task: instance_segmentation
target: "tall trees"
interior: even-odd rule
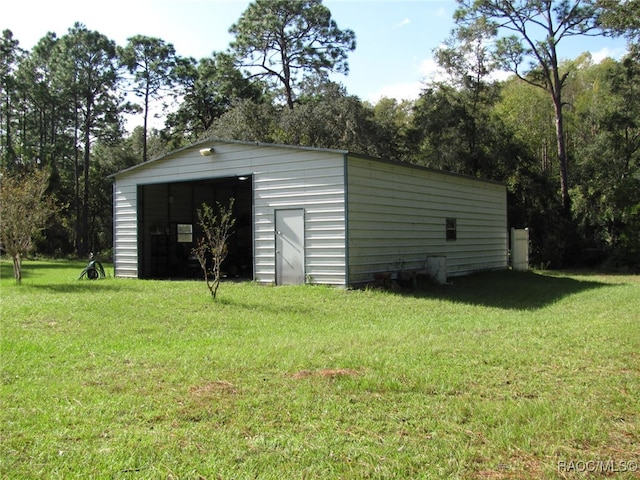
[[[502,172],[498,165],[509,149],[500,139],[502,132],[500,121],[493,114],[493,108],[499,97],[500,85],[489,77],[496,67],[494,56],[488,46],[488,42],[495,34],[495,26],[480,15],[468,23],[459,25],[443,46],[434,51],[438,63],[449,76],[445,81],[431,85],[425,89],[416,103],[412,137],[419,147],[420,158],[415,160],[432,166],[470,175],[498,179]]]
[[[147,140],[148,132],[148,121],[151,105],[161,101],[163,97],[171,87],[173,83],[172,77],[176,62],[176,55],[174,46],[158,38],[137,35],[128,39],[126,47],[118,49],[122,63],[133,77],[131,84],[134,94],[142,99],[143,123],[143,153],[142,160],[147,162],[148,158]]]
[[[581,235],[588,246],[608,255],[610,262],[619,264],[640,263],[640,60],[631,53],[620,62],[610,61],[591,67],[580,72],[582,88],[576,102],[577,123],[576,128],[578,161],[576,167],[578,177],[574,191],[576,199],[574,212],[578,221]]]
[[[521,143],[527,148],[529,156],[535,159],[540,173],[551,176],[556,170],[557,166],[555,151],[555,142],[554,111],[546,93],[513,77],[502,83],[500,98],[495,106],[494,113],[512,128],[514,134]]]
[[[16,101],[17,87],[13,73],[17,66],[17,61],[21,51],[18,46],[19,42],[13,38],[13,33],[9,30],[4,30],[0,39],[0,132],[2,132],[0,139],[0,165],[6,166],[15,160],[16,153],[14,149],[13,129],[15,109],[13,105]]]
[[[640,38],[640,0],[627,0],[623,1],[617,0],[597,0],[597,4],[601,9],[601,14],[599,20],[601,26],[615,35],[624,35],[637,49]]]
[[[489,40],[495,33],[495,26],[482,17],[478,17],[468,24],[460,25],[452,34],[443,47],[436,49],[435,54],[437,62],[449,75],[448,83],[455,87],[456,96],[454,103],[459,114],[457,119],[448,119],[460,122],[459,134],[464,146],[460,153],[464,160],[464,172],[473,175],[486,174],[488,163],[486,144],[486,138],[491,120],[487,114],[498,97],[499,89],[490,80],[490,75],[496,67],[495,60],[487,45]]]
[[[56,139],[59,132],[60,119],[66,100],[56,90],[56,69],[54,60],[57,39],[53,33],[46,34],[29,52],[22,51],[18,46],[18,41],[13,39],[11,32],[7,30],[4,34],[2,44],[2,100],[0,123],[4,131],[2,144],[3,163],[8,169],[17,165],[40,164],[50,165],[56,149]]]
[[[233,64],[233,59],[226,53],[214,53],[211,58],[204,58],[197,62],[192,58],[183,58],[179,60],[175,70],[176,84],[179,88],[182,99],[176,111],[169,114],[165,123],[165,134],[169,136],[174,147],[181,144],[179,142],[194,141],[210,129],[216,119],[232,108],[233,104],[240,99],[260,101],[263,96],[263,85],[257,82],[252,82],[246,78],[242,74]]]
[[[21,163],[37,163],[51,166],[54,182],[59,182],[62,169],[59,163],[62,158],[73,156],[76,144],[71,137],[73,133],[69,126],[73,118],[74,102],[67,85],[67,78],[62,73],[64,64],[60,63],[59,40],[54,33],[47,33],[23,58],[16,72],[16,82],[20,90],[20,103],[18,108],[20,133],[19,148]]]
[[[232,139],[244,141],[272,143],[275,141],[275,132],[277,131],[278,119],[280,109],[270,103],[261,103],[250,100],[239,100],[235,102],[233,107],[226,112],[219,118],[215,120],[208,132],[215,137]]]
[[[298,106],[293,110],[285,109],[280,115],[278,138],[278,143],[296,144],[315,147],[345,149],[374,155],[376,142],[373,127],[373,111],[354,96],[348,95],[343,87],[331,82],[321,82],[317,84],[309,83],[304,90]]]
[[[372,121],[374,125],[375,135],[377,149],[369,154],[380,157],[400,160],[410,162],[413,151],[413,147],[409,142],[409,132],[411,123],[413,119],[413,110],[414,102],[407,100],[398,101],[392,98],[381,98],[373,107],[373,116]]]
[[[241,66],[249,68],[250,75],[269,79],[282,87],[284,100],[289,109],[293,109],[296,96],[296,89],[303,77],[308,74],[318,74],[325,75],[333,70],[342,73],[348,73],[347,53],[355,49],[355,33],[350,30],[340,30],[331,16],[330,10],[322,4],[321,0],[255,0],[244,12],[238,22],[230,28],[230,32],[236,36],[230,48]]]
[[[462,28],[468,28],[480,21],[492,25],[497,33],[507,32],[507,35],[498,39],[495,44],[495,51],[501,61],[501,65],[514,73],[522,80],[546,91],[550,96],[554,107],[557,155],[560,174],[560,186],[562,202],[566,216],[570,215],[570,204],[568,162],[565,138],[563,89],[569,74],[560,72],[560,59],[557,45],[565,38],[578,35],[588,35],[598,32],[598,11],[591,0],[458,0],[460,5],[455,15],[456,22]]]
[[[91,169],[91,148],[94,141],[99,138],[106,140],[118,138],[121,134],[120,113],[120,100],[117,88],[119,82],[116,47],[114,42],[98,32],[89,30],[83,25],[76,23],[60,41],[59,72],[68,88],[75,107],[73,125],[75,145],[82,145],[82,160],[79,165],[82,173],[82,198],[75,203],[80,207],[76,217],[76,236],[78,253],[83,257],[89,250],[89,218],[91,191],[90,175]]]
[[[304,86],[295,109],[281,108],[275,105],[247,100],[236,102],[232,108],[215,121],[209,132],[216,137],[317,147],[341,149],[388,158],[399,158],[399,152],[404,151],[400,132],[406,124],[407,112],[401,112],[401,108],[396,105],[388,105],[388,111],[383,113],[381,108],[377,117],[375,110],[371,105],[362,102],[358,97],[348,94],[342,85],[331,82],[321,82],[317,84],[310,82]]]
[[[135,36],[118,53],[112,41],[78,23],[61,38],[50,32],[30,51],[23,51],[8,30],[0,39],[0,162],[9,169],[18,170],[27,165],[51,168],[50,186],[66,208],[41,245],[50,253],[110,247],[110,173],[167,149],[179,147],[208,135],[241,140],[283,143],[345,149],[374,156],[397,159],[503,181],[509,187],[510,221],[531,227],[538,260],[561,266],[562,246],[573,232],[580,234],[579,246],[637,255],[640,263],[640,197],[638,76],[638,48],[621,62],[610,60],[594,66],[587,57],[559,62],[559,47],[568,35],[625,34],[632,42],[638,39],[637,0],[458,0],[457,26],[445,46],[437,51],[439,63],[451,74],[446,83],[428,85],[416,103],[383,99],[373,106],[348,93],[344,87],[327,80],[328,71],[347,71],[347,54],[356,46],[351,30],[339,30],[320,0],[254,0],[231,30],[236,36],[229,51],[199,60],[177,57],[172,47],[161,39]],[[141,97],[146,124],[125,135],[121,128],[122,95],[134,91]],[[164,99],[169,84],[179,108],[168,114],[163,132],[148,132],[147,117]],[[507,82],[493,82],[490,73],[498,64],[516,74]],[[120,79],[121,65],[126,65],[132,75]]]
[[[513,130],[505,126],[501,118],[495,115],[495,103],[501,87],[497,84],[487,84],[481,87],[485,92],[481,101],[477,97],[477,89],[457,88],[447,84],[435,84],[424,90],[420,97],[415,103],[413,121],[409,136],[415,148],[414,161],[431,167],[479,177],[504,180],[505,173],[513,164],[515,158],[514,149],[519,142],[514,137]]]
[[[560,199],[555,189],[549,189],[550,179],[555,179],[555,163],[550,163],[546,150],[554,143],[553,108],[542,90],[514,79],[507,81],[495,112],[514,132],[514,136],[527,149],[515,165],[519,172],[525,170],[516,183],[509,182],[511,192],[517,194],[527,211],[523,218],[531,229],[531,239],[536,248],[536,256],[559,267],[564,260],[594,263],[605,258],[609,265],[626,263],[640,265],[640,223],[637,219],[640,211],[640,159],[639,94],[638,59],[631,54],[620,62],[608,58],[596,65],[587,54],[562,64],[561,69],[572,72],[567,77],[563,98],[567,103],[565,115],[565,134],[568,151],[571,157],[572,182],[570,190],[572,201],[571,225],[559,215]],[[551,227],[555,224],[570,227],[563,230]],[[528,165],[523,160],[529,157],[536,161]],[[573,236],[573,244],[566,242],[569,235]]]

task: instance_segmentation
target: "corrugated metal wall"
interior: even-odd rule
[[[137,186],[133,183],[125,183],[116,182],[113,190],[114,234],[113,256],[116,267],[116,275],[120,277],[131,278],[136,278],[138,269],[137,234],[138,230],[137,219]]]
[[[460,275],[479,270],[507,268],[506,190],[503,185],[429,170],[384,162],[349,155],[348,168],[348,227],[349,283],[354,284],[371,281],[376,273],[391,273],[403,270],[417,270],[425,268],[426,257],[445,256],[448,275]],[[446,218],[456,219],[457,240],[446,240]]]
[[[507,268],[506,190],[504,185],[348,154],[346,158],[347,171],[345,176],[345,152],[218,141],[196,145],[115,175],[114,196],[114,259],[117,277],[138,277],[138,185],[165,184],[210,178],[220,178],[253,175],[253,271],[256,282],[275,283],[275,210],[304,208],[305,275],[308,282],[338,285],[355,284],[371,281],[376,273],[424,269],[427,257],[446,257],[448,275],[459,275],[478,270]],[[456,220],[456,240],[446,240],[446,222],[449,217]],[[200,156],[198,149],[213,146],[216,153],[210,156]],[[345,203],[345,178],[348,198]]]
[[[134,277],[138,276],[137,207],[137,184],[144,185],[189,181],[198,179],[231,177],[245,175],[253,175],[253,201],[254,277],[257,282],[275,283],[275,245],[274,226],[276,209],[305,208],[305,267],[307,279],[314,283],[344,285],[346,280],[345,257],[344,156],[343,152],[248,144],[237,142],[212,142],[177,151],[168,156],[115,175],[114,198],[114,259],[117,277]],[[198,150],[206,146],[215,148],[212,156],[201,156]]]

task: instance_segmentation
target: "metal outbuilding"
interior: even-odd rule
[[[345,151],[211,139],[181,149],[114,174],[114,264],[116,277],[151,278],[183,278],[199,274],[190,257],[191,248],[199,235],[197,211],[203,203],[226,205],[232,196],[235,200],[234,215],[236,222],[225,267],[227,274],[270,284],[314,283],[347,286],[368,283],[380,277],[427,271],[442,279],[477,271],[507,268],[508,256],[506,188],[503,184],[402,163],[364,156]]]

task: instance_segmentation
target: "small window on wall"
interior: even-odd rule
[[[456,219],[454,218],[447,218],[446,221],[446,240],[451,241],[453,241],[457,239],[457,230]]]
[[[192,224],[177,224],[177,243],[192,243]]]

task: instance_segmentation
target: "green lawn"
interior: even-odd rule
[[[223,283],[214,303],[204,283],[112,279],[77,281],[84,263],[25,262],[23,286],[14,286],[10,262],[0,262],[1,344],[0,477],[8,479],[199,479],[428,478],[439,479],[640,478],[637,463],[640,459],[640,277],[587,274],[496,272],[455,279],[452,286],[429,286],[419,292],[355,291],[324,287],[268,287],[247,283]]]

